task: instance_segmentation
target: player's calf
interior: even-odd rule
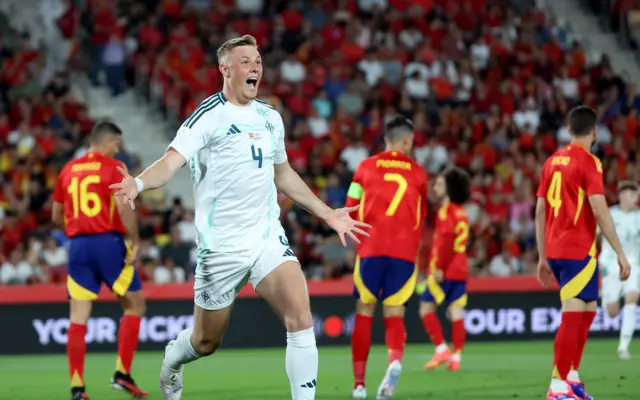
[[[292,398],[295,400],[314,399],[317,385],[318,355],[308,293],[305,278],[300,268],[300,264],[293,261],[285,261],[256,284],[255,290],[269,303],[276,313],[284,322],[287,332],[286,365],[286,370],[290,381]]]
[[[451,357],[451,353],[444,339],[444,336],[440,322],[435,312],[437,306],[432,302],[421,302],[420,305],[419,312],[422,319],[423,325],[435,348],[435,352],[431,360],[425,365],[424,369],[432,369],[448,362]]]
[[[466,331],[464,323],[464,308],[456,305],[449,306],[449,312],[452,328],[452,338],[453,352],[447,368],[452,371],[456,371],[460,369],[461,356],[463,351],[466,339]]]

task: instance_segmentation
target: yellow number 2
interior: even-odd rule
[[[546,199],[550,206],[553,210],[554,217],[557,217],[560,209],[562,205],[561,193],[562,185],[562,173],[559,171],[555,171],[552,176],[551,180],[550,185],[547,192]]]
[[[67,191],[71,195],[73,206],[74,218],[78,218],[79,212],[88,217],[92,218],[98,215],[102,209],[102,205],[98,193],[89,191],[89,185],[100,183],[101,179],[99,175],[90,175],[80,180],[78,177],[73,177]]]
[[[397,183],[398,187],[388,208],[386,212],[386,216],[393,216],[396,212],[400,203],[406,192],[408,185],[407,181],[402,175],[395,173],[384,173],[384,181],[388,182],[392,182]]]
[[[469,224],[465,221],[459,221],[454,228],[454,232],[455,236],[453,248],[454,248],[454,252],[458,254],[465,253],[467,249],[467,242],[469,235]]]

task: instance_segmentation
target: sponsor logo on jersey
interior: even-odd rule
[[[233,124],[232,124],[227,133],[227,136],[236,134],[242,132]]]

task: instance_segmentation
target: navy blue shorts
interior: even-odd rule
[[[574,298],[582,300],[586,302],[597,301],[599,297],[599,288],[597,258],[589,256],[582,260],[558,259],[546,259],[561,289],[560,296],[562,301]]]
[[[407,303],[414,292],[417,280],[417,267],[415,263],[400,259],[388,257],[368,257],[363,259],[357,258],[354,270],[354,296],[359,299],[365,304],[374,304],[378,301],[382,301],[384,305],[391,306],[401,306]]]
[[[67,284],[68,298],[82,300],[93,300],[97,298],[103,281],[117,296],[122,296],[129,291],[137,291],[141,289],[141,280],[134,266],[124,264],[129,250],[125,243],[124,236],[118,233],[104,233],[106,234],[80,235],[70,239]]]
[[[448,305],[457,305],[464,308],[467,303],[467,291],[466,293],[467,282],[463,281],[445,280],[439,283],[431,276],[429,276],[426,289],[422,294],[420,298],[422,302],[431,302],[437,305],[444,303]]]

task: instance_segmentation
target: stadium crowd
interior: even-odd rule
[[[603,160],[607,198],[614,203],[619,179],[640,180],[640,145],[638,138],[640,101],[636,85],[625,83],[613,70],[606,55],[591,63],[580,43],[567,41],[567,32],[556,19],[535,8],[519,8],[505,0],[317,0],[308,2],[223,0],[212,7],[212,0],[119,1],[95,0],[79,19],[84,25],[93,62],[89,75],[97,85],[100,71],[115,97],[127,86],[139,88],[152,100],[158,101],[167,116],[183,119],[207,96],[221,88],[214,52],[227,37],[250,33],[257,38],[266,65],[259,96],[281,112],[287,128],[287,148],[290,163],[322,198],[334,207],[343,206],[351,176],[360,161],[383,148],[382,129],[386,119],[398,113],[412,119],[415,126],[415,157],[432,176],[450,163],[466,168],[472,174],[472,200],[467,207],[473,227],[470,254],[473,274],[501,276],[533,273],[536,261],[532,210],[541,164],[549,154],[570,139],[563,120],[568,109],[581,102],[595,108],[601,116],[595,153]],[[50,192],[57,172],[66,161],[86,151],[84,138],[94,123],[70,91],[67,71],[46,76],[43,53],[29,48],[25,38],[14,31],[0,41],[0,183],[1,250],[0,285],[63,281],[66,257],[65,236],[50,225]],[[138,203],[142,245],[139,267],[145,280],[177,283],[191,278],[195,258],[193,213],[177,197],[167,209],[163,192],[149,192]],[[310,279],[337,278],[350,272],[355,254],[352,247],[344,248],[329,228],[283,197],[281,217],[291,243]],[[420,264],[426,266],[432,233],[433,205],[427,218]],[[124,153],[120,156],[134,171],[140,168],[135,156]],[[72,16],[79,12],[68,2]]]

